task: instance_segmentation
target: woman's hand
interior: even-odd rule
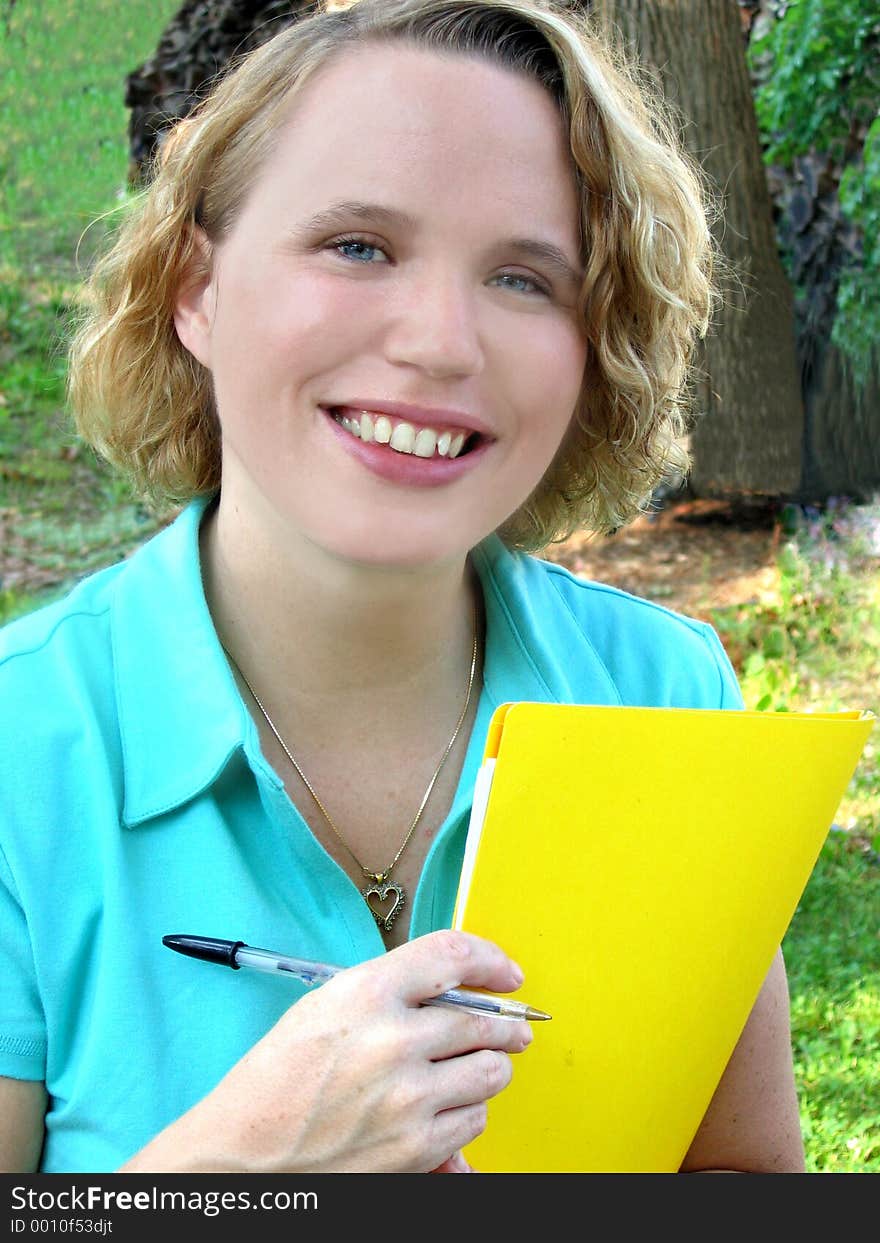
[[[461,1153],[454,1153],[451,1157],[440,1166],[429,1172],[436,1174],[461,1173],[473,1173],[477,1172],[468,1163]]]
[[[456,1172],[467,1166],[457,1153],[485,1129],[488,1100],[505,1088],[512,1076],[511,1054],[525,1050],[532,1037],[529,1023],[473,1014],[450,1007],[422,1006],[418,1003],[453,987],[468,986],[508,993],[522,984],[521,971],[496,945],[470,934],[444,931],[420,937],[376,959],[344,971],[295,1003],[199,1104],[163,1132],[124,1167],[124,1171],[277,1172]]]

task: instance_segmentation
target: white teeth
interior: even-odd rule
[[[414,455],[424,458],[429,458],[433,456],[437,443],[437,434],[432,429],[426,428],[422,428],[418,433],[415,438],[413,451]]]
[[[366,443],[386,444],[397,452],[428,459],[436,455],[452,459],[458,456],[468,435],[462,432],[454,434],[448,431],[438,432],[431,428],[424,427],[417,430],[413,425],[403,422],[393,425],[389,417],[382,415],[375,416],[366,411],[359,411],[356,418],[340,413],[335,416],[338,423],[348,431]]]
[[[375,420],[374,430],[374,434],[376,442],[386,444],[390,442],[392,435],[392,425],[390,419],[385,416],[380,416]]]
[[[394,430],[389,443],[391,448],[403,453],[412,454],[415,443],[415,432],[413,426],[405,422],[401,422]]]

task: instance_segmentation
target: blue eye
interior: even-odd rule
[[[531,290],[522,290],[522,292],[535,293],[547,296],[550,294],[550,290],[546,286],[530,277],[514,273],[500,274],[499,281],[510,281],[521,282],[526,285],[531,286]],[[514,289],[514,292],[520,292],[521,290]],[[509,289],[513,286],[507,286]]]
[[[344,237],[336,240],[330,244],[330,248],[343,254],[343,257],[351,259],[355,262],[369,263],[371,259],[367,256],[353,256],[344,254],[345,248],[358,248],[362,251],[375,252],[384,254],[380,247],[363,239],[355,237]]]
[[[386,252],[379,246],[363,238],[355,236],[346,236],[333,240],[326,248],[336,252],[349,261],[367,266],[372,264],[371,253],[385,256],[383,262],[389,262]],[[529,288],[517,288],[513,283],[503,286],[515,292],[521,292],[531,296],[537,295],[547,297],[552,296],[552,290],[540,281],[522,274],[512,273],[502,273],[496,280],[503,282],[517,282]],[[360,250],[360,254],[345,253],[353,250]]]

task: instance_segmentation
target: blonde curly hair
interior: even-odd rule
[[[228,68],[198,107],[171,130],[162,145],[147,188],[134,200],[112,244],[84,286],[83,310],[69,349],[68,392],[78,431],[101,455],[128,474],[138,491],[156,505],[179,504],[220,489],[221,438],[209,374],[179,342],[172,319],[181,276],[198,262],[193,225],[215,242],[231,229],[295,96],[330,57],[358,42],[403,40],[425,48],[476,55],[534,78],[550,93],[565,120],[580,199],[584,276],[577,307],[587,346],[585,378],[567,435],[539,486],[498,531],[509,547],[534,552],[581,529],[607,534],[642,513],[661,481],[685,474],[690,463],[683,443],[690,421],[688,381],[696,342],[707,330],[718,294],[715,279],[719,255],[711,234],[712,200],[703,173],[682,147],[677,118],[661,100],[653,80],[620,53],[587,15],[558,0],[356,0],[344,7],[327,0]]]

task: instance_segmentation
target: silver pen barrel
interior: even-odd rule
[[[326,964],[299,959],[276,952],[249,946],[242,946],[235,951],[235,961],[237,966],[266,972],[287,974],[308,985],[315,985],[323,983],[338,973],[339,968]]]
[[[234,951],[235,966],[271,973],[286,974],[310,986],[321,984],[336,975],[342,968],[333,965],[299,959],[273,951],[240,944]],[[479,1014],[485,1014],[518,1020],[537,1021],[550,1019],[549,1014],[516,1000],[462,989],[451,989],[433,998],[426,999],[420,1004],[452,1007]]]
[[[486,1014],[518,1020],[541,1021],[551,1019],[550,1015],[526,1004],[513,999],[452,988],[434,998],[424,999],[423,1005],[432,1005],[449,1006],[480,1014]]]

